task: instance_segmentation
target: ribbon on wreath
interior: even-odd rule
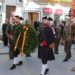
[[[23,53],[24,49],[24,46],[26,38],[26,34],[28,30],[28,28],[29,27],[25,26],[23,28],[25,31],[24,32],[22,45],[21,52],[21,56],[23,56],[24,52]]]
[[[24,52],[23,51],[26,38],[26,34],[28,30],[28,28],[29,27],[25,26],[23,28],[25,31],[24,32],[22,44],[21,52],[21,56],[23,56]],[[15,45],[14,50],[15,51],[18,45],[20,39],[21,33],[21,31],[18,37]]]

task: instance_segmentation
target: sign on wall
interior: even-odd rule
[[[52,8],[44,8],[43,11],[43,13],[48,14],[52,14]]]

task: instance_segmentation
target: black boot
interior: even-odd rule
[[[57,52],[55,52],[55,54],[60,54]]]
[[[10,60],[14,59],[14,57],[10,57]]]
[[[19,62],[17,65],[17,66],[22,65],[24,64],[22,63],[24,62],[20,61]]]
[[[45,71],[44,75],[48,74],[49,69],[48,67]],[[42,75],[41,73],[40,75]]]
[[[45,71],[45,74],[43,75],[46,75],[48,73],[49,69],[48,67]]]
[[[30,52],[28,52],[27,54],[26,52],[26,57],[31,57]]]
[[[10,68],[10,70],[12,70],[16,69],[16,65],[14,63]]]
[[[26,55],[26,57],[31,57],[31,55]]]
[[[67,62],[68,60],[69,59],[64,59],[63,62]]]
[[[69,60],[71,57],[71,55],[69,55],[68,58]]]

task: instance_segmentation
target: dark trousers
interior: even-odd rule
[[[59,45],[60,43],[60,39],[56,38],[55,37],[55,41],[54,52],[57,53],[58,53]]]
[[[13,52],[14,47],[12,43],[11,45],[9,42],[9,58],[12,59],[14,58],[14,50]]]
[[[65,42],[64,48],[66,55],[65,59],[69,59],[71,56],[71,41],[65,41]]]
[[[12,53],[14,53],[14,57],[16,57],[20,54],[20,50],[18,49],[17,49]]]
[[[43,60],[42,58],[42,64],[47,64],[47,60]]]
[[[3,37],[3,42],[4,46],[8,46],[8,37],[4,36]]]

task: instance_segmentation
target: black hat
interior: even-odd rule
[[[47,19],[50,21],[54,20],[50,17]]]
[[[19,20],[23,20],[23,18],[17,15],[14,17],[21,19]]]
[[[43,17],[41,18],[43,19],[47,19],[47,16]]]
[[[21,18],[20,16],[20,20],[23,20],[22,16]]]

